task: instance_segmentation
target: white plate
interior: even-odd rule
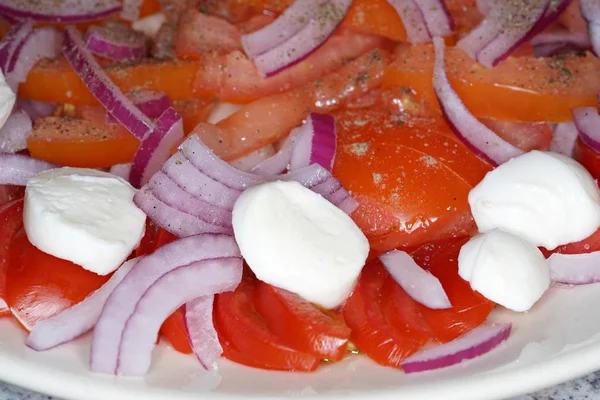
[[[583,375],[600,368],[600,284],[574,288],[552,288],[530,313],[520,315],[503,310],[496,310],[491,317],[495,320],[514,322],[513,333],[508,341],[486,355],[452,368],[407,376],[401,371],[378,366],[365,357],[354,356],[336,364],[322,366],[316,373],[284,373],[263,371],[244,367],[222,360],[218,372],[204,372],[192,356],[184,356],[163,345],[155,349],[152,370],[145,379],[117,378],[88,373],[89,336],[46,353],[37,353],[24,346],[25,334],[8,319],[0,320],[0,379],[37,391],[73,400],[191,399],[231,399],[272,396],[310,396],[314,398],[361,398],[402,400],[419,398],[423,399],[476,400],[504,398],[532,391]]]

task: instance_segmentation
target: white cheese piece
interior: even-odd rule
[[[5,77],[0,70],[0,128],[5,124],[13,109],[16,99],[16,95],[7,83]]]
[[[30,242],[40,250],[57,257],[68,260],[100,275],[105,275],[117,269],[139,243],[144,234],[146,215],[132,203],[135,189],[123,179],[108,173],[90,169],[64,167],[45,171],[30,179],[26,185],[23,217],[24,227]]]
[[[597,184],[589,173],[582,166],[572,159],[556,153],[536,151],[532,151],[508,161],[490,172],[484,178],[469,194],[468,198],[472,213],[480,232],[487,232],[496,228],[518,235],[536,245],[551,250],[560,245],[585,239],[597,230],[600,225],[600,195]]]
[[[236,104],[223,102],[217,104],[213,109],[207,119],[207,122],[211,124],[216,124],[221,121],[225,119],[233,114],[244,106]]]
[[[488,299],[514,311],[521,312],[528,311],[550,286],[550,273],[546,260],[538,248],[524,239],[510,233],[496,229],[489,232],[478,235],[472,238],[462,247],[458,258],[459,274],[464,280],[469,281],[472,289],[478,292]]]
[[[353,288],[368,255],[369,247],[367,239],[349,216],[322,197],[296,182],[277,181],[254,186],[243,192],[233,207],[233,226],[236,240],[243,256],[259,280],[298,294],[307,300],[327,308],[338,307],[348,296]]]

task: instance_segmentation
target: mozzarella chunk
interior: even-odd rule
[[[56,257],[68,260],[100,275],[105,275],[117,269],[139,243],[144,234],[146,215],[132,203],[135,189],[123,179],[108,173],[90,169],[64,167],[45,171],[30,179],[26,185],[23,216],[24,228],[31,243],[42,251]]]
[[[547,263],[542,253],[537,247],[520,237],[497,229],[478,235],[472,238],[462,247],[458,258],[459,274],[464,280],[469,281],[472,289],[480,293],[485,297],[509,309],[520,312],[529,310],[548,288],[550,284],[550,275]]]
[[[296,182],[277,181],[258,185],[247,189],[237,200],[233,209],[233,226],[236,240],[243,256],[257,278],[265,282],[298,294],[307,300],[327,308],[337,307],[348,297],[363,267],[369,251],[368,240],[349,216],[322,197]]]
[[[536,245],[551,250],[560,245],[585,239],[597,230],[600,225],[600,194],[596,183],[590,174],[579,164],[570,158],[556,153],[532,151],[509,161],[490,172],[484,178],[469,194],[468,198],[472,213],[480,232],[487,232],[497,228],[518,235]]]

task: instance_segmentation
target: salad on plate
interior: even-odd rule
[[[510,321],[491,321],[488,317],[495,307],[525,314],[556,285],[588,285],[600,281],[600,158],[600,3],[595,0],[222,0],[160,0],[44,1],[4,0],[0,2],[0,242],[0,316],[14,319],[28,334],[26,345],[38,353],[89,335],[90,372],[123,376],[144,376],[152,366],[152,351],[162,336],[175,351],[196,356],[199,368],[213,370],[221,358],[256,369],[305,372],[351,357],[367,357],[404,375],[446,368],[501,350],[513,327]]]

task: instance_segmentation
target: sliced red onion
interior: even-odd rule
[[[267,145],[255,151],[235,160],[230,161],[230,164],[236,168],[242,171],[248,172],[257,173],[252,170],[257,167],[257,166],[273,157],[276,154],[273,145]],[[274,173],[281,173],[285,168],[279,170]]]
[[[315,163],[319,164],[330,171],[332,170],[336,152],[337,136],[336,138],[335,120],[332,116],[323,114],[310,113],[305,123],[299,130],[297,134],[290,159],[290,169],[292,170],[307,166]]]
[[[591,47],[590,36],[584,32],[570,32],[566,30],[561,31],[542,33],[531,39],[531,43],[536,57],[550,57],[555,55],[573,51],[578,52],[583,51]]]
[[[186,237],[206,233],[210,233],[231,234],[233,228],[228,228],[208,223],[192,214],[178,209],[161,200],[149,189],[143,188],[135,194],[134,199],[136,206],[145,212],[148,217],[154,221],[157,225],[178,237]]]
[[[91,370],[95,372],[101,372],[113,374],[116,372],[120,344],[127,321],[136,311],[136,305],[153,284],[166,274],[182,266],[190,265],[200,261],[220,258],[241,257],[237,244],[232,236],[220,234],[201,234],[177,240],[159,248],[153,253],[145,257],[138,262],[111,294],[106,302],[101,315],[94,329],[93,334],[91,354]],[[178,290],[170,294],[176,294]]]
[[[495,0],[476,0],[476,6],[478,10],[481,14],[486,15],[493,9]]]
[[[260,176],[244,172],[237,169],[221,159],[212,152],[200,139],[197,135],[193,135],[180,145],[180,152],[199,170],[211,178],[232,189],[240,191],[264,181],[264,179]]]
[[[14,153],[23,150],[27,148],[27,138],[32,130],[32,121],[28,114],[22,110],[14,109],[4,124],[0,129],[0,152]]]
[[[492,350],[509,337],[511,330],[511,324],[493,324],[485,323],[480,326],[460,337],[450,342],[434,347],[423,350],[411,356],[401,363],[403,369],[407,374],[411,373],[420,372],[442,368],[457,364],[464,360],[471,359],[482,355]]]
[[[285,69],[301,61],[318,48],[326,41],[345,16],[353,0],[329,0],[318,7],[316,15],[301,29],[297,33],[281,44],[265,52],[254,59],[254,62],[260,74],[264,77],[272,76]]]
[[[444,56],[444,42],[442,38],[437,37],[433,39],[435,54],[435,59],[433,79],[433,85],[443,111],[448,122],[458,137],[472,150],[479,156],[494,165],[499,165],[523,153],[520,149],[503,140],[471,114],[452,87],[446,75]]]
[[[26,186],[27,181],[34,176],[43,171],[57,167],[56,165],[45,161],[35,159],[25,155],[17,154],[0,153],[0,184],[19,185]]]
[[[446,309],[452,307],[447,295],[438,278],[421,268],[405,251],[393,250],[379,256],[380,260],[392,278],[416,301],[432,309]]]
[[[299,128],[295,128],[290,133],[276,153],[270,157],[255,165],[249,172],[259,175],[274,175],[282,173],[289,168],[289,164],[293,148],[294,148],[298,135]]]
[[[553,253],[548,259],[548,264],[552,281],[567,284],[579,285],[600,282],[600,251],[578,254],[569,254]]]
[[[249,34],[243,35],[241,39],[243,48],[248,57],[254,58],[280,45],[288,40],[299,32],[303,28],[316,16],[319,10],[328,0],[307,1],[305,0],[296,0],[293,4],[288,7],[277,19],[270,24],[256,31]]]
[[[488,44],[495,38],[498,36],[503,27],[507,22],[510,14],[508,12],[504,12],[503,7],[496,6],[491,8],[482,22],[465,36],[458,41],[457,46],[463,50],[467,55],[473,59],[477,59],[477,54]]]
[[[136,137],[141,140],[145,138],[154,128],[153,122],[139,110],[119,89],[109,78],[86,48],[84,43],[78,31],[73,27],[67,27],[65,30],[65,35],[62,47],[63,53],[83,82],[93,95],[107,110],[120,123]]]
[[[22,110],[28,114],[30,118],[34,121],[40,117],[44,117],[51,116],[54,112],[58,106],[54,103],[41,102],[33,100],[17,99],[17,106]]]
[[[49,27],[41,27],[29,34],[20,44],[13,54],[11,59],[5,72],[5,77],[7,82],[13,91],[16,92],[19,84],[26,81],[29,72],[39,60],[46,58],[53,59],[60,55],[60,48],[63,38],[63,34],[55,28]]]
[[[353,211],[357,209],[359,205],[358,201],[355,199],[350,195],[347,197],[342,201],[338,204],[336,204],[338,208],[339,208],[347,214],[350,215],[354,212]]]
[[[518,4],[518,6],[512,7],[511,17],[505,23],[498,35],[482,48],[477,54],[477,61],[483,65],[489,67],[493,67],[508,56],[523,43],[533,36],[533,31],[548,9],[551,0],[535,0],[530,3],[523,1],[509,2],[509,4]]]
[[[113,21],[109,21],[103,26],[93,26],[89,28],[85,37],[85,44],[87,49],[91,52],[99,56],[116,61],[130,61],[142,59],[147,53],[146,38],[144,34],[133,30],[126,25]]]
[[[558,124],[554,127],[552,139],[550,143],[549,150],[555,152],[571,157],[573,156],[573,152],[578,134],[577,128],[573,122],[563,122]]]
[[[137,90],[126,94],[126,95],[140,111],[150,118],[155,119],[161,116],[171,105],[170,99],[165,93],[146,90]],[[107,124],[118,123],[111,114],[107,114],[106,121]]]
[[[7,71],[8,65],[13,56],[14,53],[20,45],[33,30],[33,21],[30,19],[26,19],[19,22],[13,26],[9,32],[7,32],[0,42],[0,67],[5,74]]]
[[[126,163],[122,164],[117,164],[111,167],[109,171],[112,174],[120,177],[128,181],[129,179],[131,168],[131,163]]]
[[[600,58],[600,3],[596,0],[579,0],[579,4],[581,12],[582,17],[586,20],[589,34],[593,50],[596,55]]]
[[[455,23],[445,3],[445,0],[419,0],[415,2],[420,9],[424,18],[430,35],[433,36],[447,36],[453,34],[455,31]]]
[[[240,191],[228,187],[216,180],[206,175],[195,167],[188,159],[179,152],[176,152],[162,167],[162,171],[178,185],[187,192],[209,204],[231,211],[234,203],[239,195]],[[222,160],[217,159],[216,164],[213,168],[217,169],[221,167]]]
[[[149,287],[139,300],[132,315],[126,322],[120,342],[117,370],[117,375],[134,376],[143,376],[150,368],[152,351],[155,345],[161,325],[176,309],[200,296],[208,296],[227,291],[233,291],[242,279],[242,257],[232,257],[200,261],[179,267],[165,274]],[[216,354],[205,354],[211,358]],[[215,331],[211,336],[217,336]],[[208,316],[212,321],[212,314]]]
[[[122,4],[123,8],[121,14],[120,13],[121,18],[127,21],[136,21],[139,17],[143,2],[143,0],[123,0]]]
[[[151,177],[147,187],[155,197],[169,205],[181,211],[195,216],[209,224],[232,229],[231,212],[222,208],[208,203],[190,194],[180,187],[164,173],[160,171]],[[229,230],[225,233],[234,233]]]
[[[90,21],[110,16],[121,11],[121,5],[119,1],[115,0],[90,1],[74,0],[44,1],[9,0],[3,0],[0,4],[0,15],[6,16],[18,19],[29,18],[37,21],[63,23],[76,23]]]
[[[70,341],[84,334],[92,329],[95,325],[109,296],[115,288],[125,277],[133,267],[139,260],[139,258],[135,258],[124,263],[111,277],[106,283],[87,297],[82,301],[52,317],[37,322],[33,327],[26,341],[26,345],[36,351],[44,351]]]
[[[426,23],[424,15],[415,0],[388,0],[388,3],[394,7],[402,22],[407,34],[407,38],[410,43],[415,44],[428,42],[432,39]]]
[[[203,296],[195,299],[185,304],[185,325],[191,346],[196,356],[204,368],[208,370],[213,369],[217,360],[223,352],[216,330],[213,323],[213,311],[214,295],[212,296]]]
[[[176,146],[183,138],[184,134],[183,129],[183,123],[182,119],[173,108],[168,108],[155,122],[154,128],[146,138],[142,142],[135,154],[132,163],[129,182],[135,187],[140,187],[146,183],[154,173],[158,171],[166,160],[170,157],[172,148]]]
[[[580,107],[572,110],[574,120],[573,121],[583,142],[596,151],[600,153],[600,116],[597,109],[594,107]]]

